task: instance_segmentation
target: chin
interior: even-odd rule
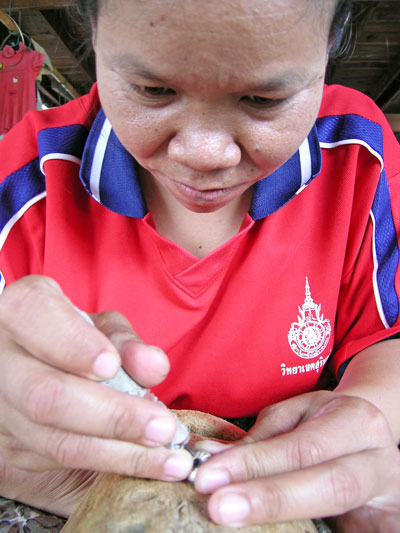
[[[196,205],[180,202],[183,207],[184,207],[188,210],[195,213],[212,213],[217,211],[229,204],[215,205]]]

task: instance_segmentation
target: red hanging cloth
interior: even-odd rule
[[[35,81],[40,72],[43,63],[45,59],[44,55],[35,50],[28,50],[24,43],[20,42],[17,52],[10,46],[6,45],[0,52],[0,134],[5,134],[20,120],[27,111],[36,108],[36,90]]]

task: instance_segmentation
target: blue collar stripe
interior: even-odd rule
[[[111,130],[111,124],[104,116],[104,120],[99,121],[99,133],[96,144],[94,146],[94,150],[93,157],[91,161],[89,185],[89,189],[93,197],[99,202],[101,202],[101,198],[100,183],[104,158],[108,143]]]
[[[99,202],[116,213],[126,216],[141,218],[147,213],[147,207],[142,192],[137,173],[137,163],[123,146],[111,128],[103,110],[99,111],[89,134],[82,159],[81,172],[81,179],[87,191]],[[316,130],[314,126],[308,137],[303,143],[299,151],[294,154],[288,161],[273,173],[259,182],[254,187],[253,196],[249,212],[253,219],[263,218],[277,210],[285,204],[316,176],[320,172],[321,164],[321,154]]]
[[[350,115],[324,117],[317,120],[318,135],[323,148],[332,148],[345,144],[358,144],[364,146],[380,163],[382,169],[370,214],[373,224],[373,232],[372,251],[374,262],[373,284],[377,308],[383,323],[387,328],[393,326],[399,316],[399,302],[394,282],[399,263],[399,249],[396,231],[392,215],[390,192],[383,164],[383,142],[382,129],[380,125],[359,115],[348,114]]]
[[[147,211],[146,204],[142,192],[140,182],[138,178],[136,161],[122,145],[112,129],[106,150],[101,173],[101,198],[102,203],[114,211],[122,215],[138,218],[144,217]],[[113,186],[109,186],[110,175],[112,176]],[[106,186],[102,186],[103,182]]]
[[[100,201],[98,186],[100,179],[100,175],[104,151],[105,151],[104,142],[104,136],[102,132],[104,125],[106,119],[104,113],[99,112],[96,117],[91,127],[84,149],[80,171],[80,177],[83,184],[88,193],[98,201]]]
[[[39,159],[47,158],[52,155],[65,154],[76,157],[79,160],[82,156],[82,152],[88,133],[86,128],[82,125],[76,124],[77,125],[72,125],[54,128],[47,128],[38,132],[38,141]]]
[[[256,183],[253,188],[253,195],[249,212],[251,217],[255,220],[263,218],[275,212],[287,203],[307,185],[311,182],[313,178],[319,174],[321,167],[321,154],[315,127],[314,126],[309,135],[303,142],[298,151],[285,163],[270,175]]]
[[[362,116],[351,114],[346,115],[323,117],[317,120],[316,124],[318,132],[318,136],[322,147],[331,148],[343,144],[359,144],[364,146],[383,163],[383,146],[382,129],[380,125]]]
[[[1,207],[0,214],[0,248],[1,248],[12,226],[20,217],[30,205],[44,196],[46,192],[45,179],[39,168],[37,158],[17,171],[9,175],[0,185],[0,203]]]
[[[87,141],[82,159],[81,172],[81,179],[86,189],[96,200],[109,209],[121,215],[139,218],[145,217],[147,209],[137,174],[137,166],[135,161],[129,153],[122,145],[117,137],[103,111],[101,109],[94,122]]]
[[[399,303],[397,294],[395,288],[395,277],[399,263],[399,252],[397,236],[391,212],[390,197],[390,193],[384,169],[381,174],[371,211],[371,215],[374,227],[373,244],[374,270],[374,284],[377,306],[383,322],[386,327],[392,327],[398,318],[399,310]]]

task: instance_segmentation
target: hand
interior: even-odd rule
[[[160,349],[145,345],[133,332],[128,321],[116,312],[90,316],[97,327],[91,325],[79,315],[54,281],[40,276],[30,276],[10,285],[0,297],[0,467],[0,495],[34,505],[38,499],[43,507],[62,514],[69,507],[65,500],[61,509],[57,505],[57,495],[65,493],[65,487],[58,486],[47,505],[38,493],[38,480],[58,477],[57,485],[62,477],[64,485],[69,481],[87,477],[78,471],[109,472],[167,480],[183,479],[191,472],[192,460],[187,452],[169,450],[163,446],[172,440],[176,425],[173,416],[161,405],[118,392],[95,381],[112,377],[118,370],[122,359],[125,368],[137,382],[146,387],[152,386],[162,381],[168,373],[169,365],[167,357]],[[64,470],[62,474],[55,474],[55,470]]]
[[[363,399],[327,391],[310,393],[287,400],[262,411],[255,425],[245,438],[230,446],[204,442],[201,447],[218,453],[199,469],[194,486],[201,493],[211,494],[208,507],[211,519],[219,524],[239,526],[320,517],[343,515],[336,522],[338,532],[368,532],[391,533],[400,527],[400,454],[385,418],[377,408]],[[398,527],[393,527],[394,520]]]

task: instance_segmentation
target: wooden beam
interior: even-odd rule
[[[42,71],[44,75],[47,75],[53,78],[59,84],[66,95],[73,99],[79,97],[80,95],[72,85],[66,79],[61,72],[59,72],[57,68],[53,67],[51,70],[46,67],[43,67]]]
[[[91,77],[81,64],[76,58],[49,21],[41,11],[37,11],[37,16],[40,17],[46,27],[48,32],[52,34],[56,38],[57,42],[57,47],[63,50],[66,55],[70,58],[72,64],[76,65],[76,69],[85,77],[88,82],[93,83]],[[59,79],[63,78],[61,81],[68,87],[68,91],[76,97],[78,93],[75,88],[70,85],[61,73],[57,71],[57,76]],[[52,62],[55,63],[55,58],[52,57]]]
[[[391,62],[391,63],[388,69],[375,88],[373,94],[371,95],[374,100],[384,109],[388,102],[393,96],[393,91],[398,92],[395,90],[399,87],[398,80],[400,76],[400,55]],[[387,94],[389,97],[388,99]]]
[[[12,10],[29,9],[37,9],[41,10],[62,8],[75,5],[75,0],[12,0]],[[10,2],[10,0],[0,0],[0,9],[6,10],[8,13]]]
[[[388,97],[386,101],[381,106],[382,110],[386,112],[390,111],[390,109],[396,109],[396,111],[399,107],[398,102],[399,104],[400,98],[400,89],[397,89],[392,95]]]
[[[397,114],[386,114],[386,117],[394,132],[400,132],[400,113],[395,113]]]
[[[56,98],[41,85],[41,83],[38,83],[37,86],[40,93],[42,94],[56,106],[58,106],[60,105]]]
[[[17,25],[13,19],[6,13],[4,11],[0,10],[0,22],[4,24],[4,26],[6,26],[9,31],[19,31],[19,29]]]

